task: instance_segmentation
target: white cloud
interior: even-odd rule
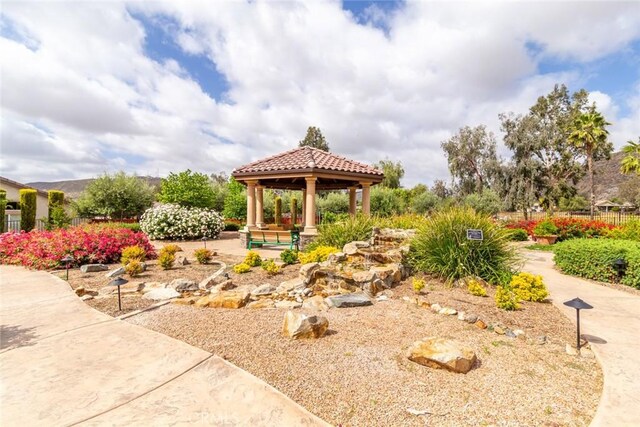
[[[550,56],[588,62],[617,51],[640,37],[640,15],[637,3],[604,4],[510,3],[491,4],[477,3],[410,2],[403,8],[387,14],[379,8],[369,8],[365,20],[387,26],[388,34],[370,24],[361,25],[336,2],[189,2],[79,3],[7,3],[2,12],[29,41],[31,50],[15,40],[0,39],[2,78],[2,173],[20,181],[91,176],[105,169],[121,168],[147,175],[191,168],[208,173],[231,169],[246,162],[296,146],[310,124],[321,127],[334,151],[369,163],[387,157],[404,162],[407,185],[447,177],[446,162],[439,143],[465,125],[487,124],[495,132],[499,131],[498,113],[508,111],[525,112],[538,96],[549,92],[555,83],[579,84],[584,77],[575,69],[539,76],[537,62]],[[144,55],[144,26],[129,15],[128,10],[148,15],[167,15],[178,23],[167,27],[186,54],[206,56],[230,84],[225,100],[210,98],[189,75],[189,70],[174,60],[157,63]],[[616,120],[612,136],[629,139],[639,130],[640,94],[630,97],[631,115],[618,118],[620,109],[608,94],[594,91],[592,98]],[[541,51],[532,56],[526,43],[541,45]]]

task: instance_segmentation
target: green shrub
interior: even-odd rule
[[[140,246],[135,245],[126,247],[122,250],[121,259],[121,264],[124,266],[128,265],[133,260],[141,262],[145,261],[146,257],[146,251]]]
[[[294,264],[298,261],[298,252],[294,250],[288,249],[286,249],[280,253],[280,257],[282,261],[289,265]]]
[[[401,214],[405,211],[406,203],[404,196],[403,189],[392,189],[379,186],[376,186],[371,189],[370,196],[370,205],[371,213],[377,215],[385,217],[397,214]]]
[[[48,201],[49,217],[49,221],[51,221],[51,210],[55,207],[63,207],[64,203],[64,192],[56,190],[48,190]]]
[[[45,228],[50,231],[60,228],[68,228],[71,224],[71,219],[63,207],[55,205],[49,209],[49,216],[41,219],[45,224]]]
[[[248,272],[251,270],[251,266],[243,262],[243,263],[236,264],[233,268],[234,272],[239,274],[243,274]]]
[[[620,227],[609,230],[605,234],[608,238],[624,240],[631,240],[640,241],[640,220],[634,219],[628,221]]]
[[[275,207],[274,214],[275,224],[279,226],[282,224],[282,200],[279,196],[275,198]]]
[[[263,270],[264,270],[270,275],[275,275],[281,272],[281,267],[278,265],[272,260],[268,260],[268,261],[263,262],[261,266]]]
[[[454,208],[440,212],[427,219],[425,224],[418,231],[411,243],[408,259],[410,263],[416,270],[435,274],[449,281],[453,281],[468,276],[477,276],[491,283],[502,283],[509,276],[516,259],[514,250],[508,245],[509,231],[497,225],[488,217],[477,213],[469,208]],[[483,241],[471,241],[466,238],[467,229],[479,229],[483,231]]]
[[[543,220],[534,227],[533,232],[535,236],[542,236],[557,235],[560,229],[550,220]]]
[[[620,283],[640,289],[640,242],[629,240],[597,239],[573,239],[555,245],[554,254],[554,261],[561,271],[567,274],[605,282],[612,282],[617,281],[617,273],[613,267],[613,262],[617,259],[624,259],[627,264],[626,273]]]
[[[257,252],[253,251],[248,251],[245,258],[244,263],[252,267],[260,266],[262,262],[260,255]]]
[[[416,196],[412,201],[412,208],[414,213],[420,214],[424,214],[429,213],[436,209],[440,202],[440,198],[431,192],[429,191],[424,191]]]
[[[415,292],[418,293],[422,291],[426,285],[426,283],[424,279],[413,278],[412,281],[412,286]]]
[[[349,197],[347,193],[341,192],[330,192],[317,199],[317,209],[321,212],[323,217],[330,213],[335,214],[341,214],[348,213],[349,205]]]
[[[5,231],[5,213],[7,201],[6,196],[6,191],[1,189],[0,190],[0,233],[4,233]]]
[[[161,250],[158,257],[158,262],[162,269],[165,270],[171,269],[175,261],[175,254],[171,252],[163,250]]]
[[[129,263],[124,266],[125,270],[130,277],[136,277],[140,275],[144,270],[141,261],[133,259]]]
[[[206,264],[211,261],[213,257],[213,253],[210,249],[201,248],[194,251],[194,255],[196,259],[199,264]]]
[[[463,199],[463,204],[473,209],[477,212],[488,215],[494,215],[502,210],[502,202],[498,194],[492,190],[484,190],[481,194],[475,193],[470,194]]]
[[[487,296],[486,289],[476,280],[470,280],[468,283],[467,288],[470,293],[475,296],[483,297]]]
[[[237,231],[240,229],[240,225],[236,223],[232,222],[225,222],[224,227],[224,231]]]
[[[299,259],[302,264],[306,264],[314,262],[321,262],[326,261],[329,255],[333,253],[339,252],[338,248],[330,246],[319,246],[307,253],[299,253]]]
[[[342,220],[331,224],[320,224],[318,227],[319,234],[312,247],[323,246],[331,246],[341,248],[347,243],[354,241],[368,240],[371,236],[375,221],[373,218],[365,215],[358,215],[354,216],[348,216]]]
[[[298,223],[296,222],[298,221],[297,214],[297,200],[295,197],[291,197],[290,202],[291,225],[293,226]]]
[[[527,301],[540,302],[545,300],[549,294],[540,275],[534,275],[526,272],[522,272],[513,276],[510,285],[511,288],[515,294],[517,299],[521,301]]]
[[[21,230],[29,232],[28,231],[34,230],[36,223],[37,195],[37,190],[31,189],[22,189],[18,191],[20,195],[21,225]]]
[[[510,229],[509,237],[511,241],[527,241],[528,239],[528,235],[525,229],[517,228],[515,229]]]
[[[507,286],[498,286],[495,296],[496,307],[509,311],[519,310],[520,306],[518,300],[515,294],[511,288]]]

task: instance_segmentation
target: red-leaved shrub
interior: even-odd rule
[[[549,218],[558,229],[558,241],[560,241],[574,238],[595,237],[605,236],[609,230],[617,228],[616,226],[602,221],[581,219],[577,218],[557,217]],[[533,231],[537,224],[544,219],[538,220],[525,220],[513,221],[505,224],[505,227],[511,229],[520,228],[526,230],[529,235],[534,236]]]
[[[49,269],[61,267],[60,259],[69,254],[75,259],[74,266],[90,263],[116,263],[120,260],[122,249],[128,246],[137,245],[145,249],[148,258],[155,258],[156,254],[146,235],[141,232],[134,232],[128,229],[119,229],[104,227],[82,226],[50,231],[12,232],[0,234],[0,263],[4,264],[21,265],[29,268],[40,269]]]

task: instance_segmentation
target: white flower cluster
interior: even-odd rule
[[[188,208],[173,204],[162,204],[149,209],[143,214],[140,220],[140,225],[141,229],[151,240],[176,239],[185,240],[203,237],[216,238],[222,230],[224,226],[224,218],[217,212],[213,210],[200,208]]]

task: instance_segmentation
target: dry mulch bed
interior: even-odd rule
[[[574,326],[551,304],[525,303],[519,312],[506,312],[495,308],[492,289],[488,298],[475,297],[458,288],[449,289],[437,281],[430,281],[423,299],[478,315],[488,323],[500,322],[513,329],[524,329],[528,337],[546,335],[550,340],[543,345],[499,335],[459,320],[454,316],[439,315],[401,299],[405,296],[415,297],[408,279],[393,291],[392,298],[369,307],[334,309],[321,313],[329,319],[329,333],[319,340],[291,340],[280,335],[285,310],[215,309],[170,304],[132,317],[127,320],[171,336],[221,356],[269,383],[311,411],[332,424],[349,426],[496,425],[588,425],[595,412],[602,390],[602,372],[594,359],[566,355],[564,347],[574,339]],[[480,359],[478,365],[467,374],[457,374],[418,365],[406,359],[406,350],[416,340],[431,336],[455,339],[472,348]],[[268,280],[258,268],[242,277],[243,283],[261,284]],[[297,266],[291,266],[273,282],[278,282],[297,272]],[[409,408],[429,411],[427,415],[416,416],[406,412]]]

